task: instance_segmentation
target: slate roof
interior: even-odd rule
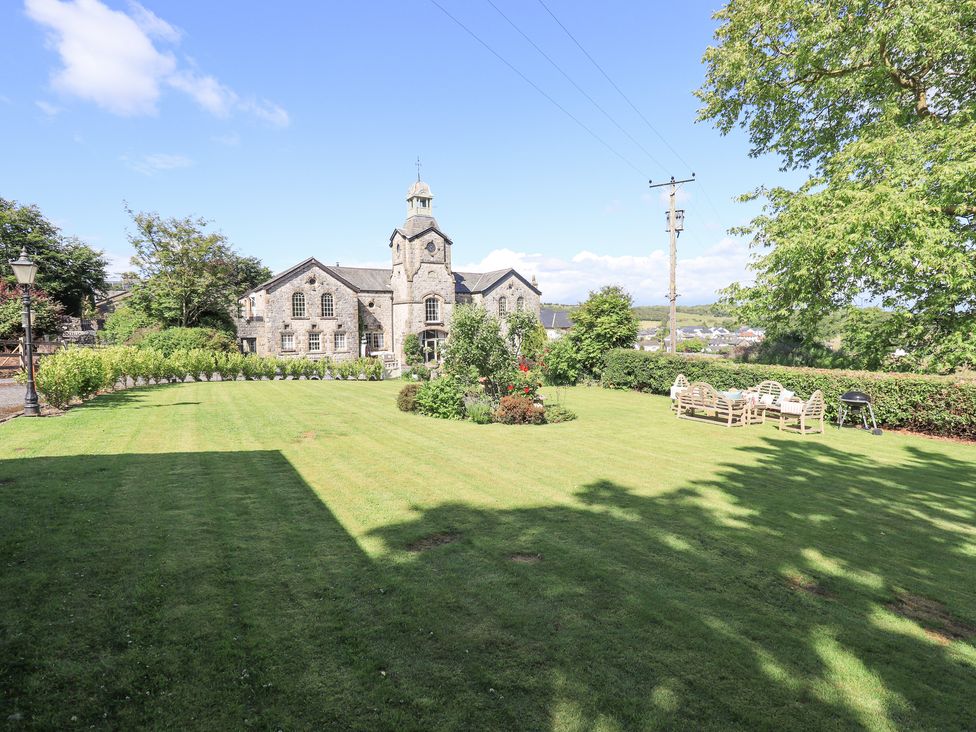
[[[251,293],[267,289],[292,276],[303,268],[310,266],[317,266],[334,276],[356,292],[392,292],[391,281],[392,273],[391,269],[326,266],[314,258],[308,258],[244,293],[242,297]],[[482,293],[489,290],[511,274],[519,278],[535,291],[540,291],[514,270],[510,268],[484,273],[470,273],[454,272],[455,292],[463,294]]]
[[[542,308],[540,311],[540,319],[544,328],[551,329],[569,329],[573,323],[567,311]]]
[[[361,291],[377,291],[386,292],[391,291],[391,283],[392,269],[380,269],[349,267],[326,267],[327,270],[349,283],[355,289]]]

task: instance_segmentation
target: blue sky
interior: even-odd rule
[[[404,198],[420,155],[440,226],[453,240],[455,269],[490,269],[511,266],[538,277],[546,301],[574,302],[602,284],[622,283],[640,304],[664,303],[667,277],[666,203],[646,182],[696,173],[699,181],[682,192],[687,231],[679,239],[679,289],[686,304],[713,301],[715,289],[744,276],[747,247],[725,233],[757,210],[731,198],[761,184],[793,184],[796,178],[779,172],[776,159],[751,159],[743,135],[722,136],[709,125],[694,122],[698,103],[692,94],[705,76],[700,57],[713,36],[716,2],[544,2],[653,126],[654,131],[638,116],[536,0],[491,0],[656,160],[650,158],[570,84],[485,0],[437,0],[447,10],[618,153],[608,150],[429,1],[221,3],[184,0],[30,0],[4,3],[0,12],[0,133],[5,144],[0,170],[0,197],[38,204],[54,222],[109,254],[115,271],[124,270],[129,253],[125,207],[175,216],[194,214],[211,219],[241,253],[258,256],[277,272],[308,256],[346,265],[387,265],[389,234],[405,217]]]

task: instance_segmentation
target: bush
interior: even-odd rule
[[[65,407],[75,398],[83,399],[91,396],[98,391],[110,388],[113,384],[111,378],[114,371],[108,368],[108,361],[103,359],[98,352],[90,349],[76,348],[67,348],[41,360],[35,376],[35,385],[50,405],[60,409]]]
[[[397,405],[400,411],[407,412],[413,412],[417,410],[416,397],[422,385],[419,383],[410,383],[402,387],[397,398]]]
[[[129,343],[136,332],[156,325],[155,321],[142,311],[127,305],[121,305],[106,319],[103,329],[99,333],[99,339],[107,343],[120,345]]]
[[[846,391],[857,390],[869,394],[879,425],[936,435],[976,439],[976,382],[955,378],[892,373],[830,370],[738,363],[722,359],[684,357],[621,349],[608,354],[601,384],[609,388],[627,388],[667,395],[677,374],[683,372],[690,382],[705,381],[720,390],[747,387],[768,379],[775,380],[805,398],[818,389],[824,393],[828,419],[835,419],[839,396]]]
[[[577,414],[564,406],[557,404],[545,406],[545,421],[552,424],[570,421],[577,419]]]
[[[466,413],[464,402],[464,388],[451,377],[444,377],[423,383],[416,395],[417,411],[428,416],[448,419],[463,419]]]
[[[477,424],[490,424],[493,420],[493,415],[491,406],[487,403],[478,401],[467,405],[466,412],[468,419]]]
[[[543,407],[535,403],[532,399],[521,396],[507,396],[501,398],[498,408],[494,412],[495,421],[504,424],[543,424],[545,420],[545,411]]]
[[[577,384],[580,377],[581,365],[573,342],[565,336],[549,344],[543,355],[542,367],[546,383],[552,386],[561,386]]]
[[[179,350],[204,350],[214,352],[231,352],[237,350],[234,341],[224,333],[210,328],[168,328],[147,335],[139,342],[138,347],[154,349],[168,356]]]

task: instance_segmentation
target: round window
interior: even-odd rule
[[[435,252],[436,248],[435,242],[431,241],[429,241],[426,247],[427,251],[431,253]]]

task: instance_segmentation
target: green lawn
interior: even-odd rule
[[[976,447],[890,434],[878,438],[854,430],[809,437],[779,434],[771,425],[735,431],[673,418],[663,397],[580,388],[563,394],[579,421],[540,427],[477,426],[398,413],[393,402],[398,383],[238,382],[162,386],[101,397],[60,417],[0,424],[0,720],[13,728],[361,729],[365,730],[974,729],[976,709]]]

